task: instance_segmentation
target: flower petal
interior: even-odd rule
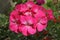
[[[40,18],[45,16],[44,12],[41,10],[39,10],[35,15],[36,18]]]
[[[9,28],[10,30],[15,32],[18,33],[18,30],[17,32],[18,28],[17,24],[10,23]]]
[[[37,26],[37,29],[39,32],[44,30],[46,25],[43,25],[39,23],[35,26]]]
[[[26,36],[28,36],[28,32],[26,27],[24,25],[21,30],[22,30],[22,34]]]
[[[20,10],[20,12],[24,12],[29,9],[28,8],[26,5],[26,4],[21,4],[20,7],[21,5]]]
[[[26,20],[25,16],[22,16],[21,15],[20,20],[22,24],[27,24],[27,20]]]
[[[49,21],[50,20],[54,19],[53,12],[50,8],[48,11],[47,9],[48,16]]]
[[[30,8],[34,6],[35,5],[34,2],[30,1],[25,4]]]
[[[47,24],[48,20],[47,21],[47,17],[42,18],[40,19],[40,23],[45,24]]]
[[[39,6],[38,5],[34,5],[32,8],[32,11],[36,13],[38,12],[39,8]]]
[[[35,29],[31,27],[28,28],[28,33],[33,34],[37,33],[36,32],[36,29]]]

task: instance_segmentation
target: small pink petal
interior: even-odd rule
[[[25,12],[24,14],[27,16],[32,16],[32,12]]]
[[[10,18],[9,22],[15,22],[15,20],[11,15]]]
[[[22,16],[21,15],[20,20],[22,24],[27,24],[27,20],[26,20],[25,16]]]
[[[52,20],[53,19],[54,19],[53,11],[50,9],[48,10],[47,11],[48,15],[48,19]]]
[[[24,25],[21,30],[22,30],[22,34],[26,36],[28,36],[28,32],[26,27]]]
[[[43,11],[45,14],[47,11],[47,9],[42,6],[39,6],[39,9]]]
[[[21,6],[20,5],[22,4],[18,4],[15,6],[15,10],[19,11]]]
[[[29,24],[33,24],[34,22],[33,21],[34,19],[30,16],[26,16],[26,20]]]
[[[37,4],[41,5],[45,3],[45,0],[36,0],[37,2]]]
[[[34,6],[35,5],[34,2],[30,1],[25,3],[27,4],[26,5],[30,8]]]
[[[45,13],[41,10],[39,10],[35,15],[36,18],[41,18],[45,16]]]
[[[38,12],[39,8],[39,6],[38,5],[34,5],[32,8],[32,11],[36,13]]]
[[[33,34],[37,33],[36,32],[36,29],[35,29],[31,27],[28,28],[28,33]]]
[[[18,30],[17,32],[18,28],[17,24],[13,24],[11,23],[9,27],[10,30],[15,32],[18,33]]]
[[[13,10],[10,15],[10,17],[14,19],[18,19],[19,18],[18,11],[14,10]]]
[[[47,24],[48,20],[47,21],[47,17],[42,18],[40,19],[40,23],[45,24]]]
[[[44,30],[45,29],[45,25],[43,25],[40,23],[37,24],[37,29],[39,32]]]
[[[21,4],[20,7],[21,5],[20,10],[20,12],[26,12],[24,11],[28,10],[28,8],[26,4]]]

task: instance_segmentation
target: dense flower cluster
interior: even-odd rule
[[[34,3],[30,1],[31,2],[27,2],[24,4],[18,4],[16,5],[14,10],[11,12],[9,21],[10,25],[9,23],[9,29],[14,32],[17,33],[21,33],[26,36],[35,34],[37,31],[40,32],[44,30],[47,26],[48,18],[52,19],[53,18],[52,11],[50,10],[45,10],[44,12],[44,8],[35,4]],[[47,18],[46,13],[47,11],[48,16]]]

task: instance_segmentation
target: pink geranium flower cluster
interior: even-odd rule
[[[10,14],[10,19],[9,19],[9,22],[10,24],[9,24],[9,28],[12,31],[16,33],[22,33],[23,35],[28,36],[28,35],[32,35],[35,34],[37,31],[40,32],[43,31],[47,27],[48,18],[47,19],[46,12],[44,12],[43,8],[41,8],[41,7],[35,4],[33,2],[27,2],[25,4],[18,4],[15,6],[15,9],[11,12],[11,14]],[[52,16],[50,15],[51,13],[50,12],[52,12],[52,11],[48,10],[49,16],[50,17],[50,20]],[[50,11],[50,12],[49,12]]]

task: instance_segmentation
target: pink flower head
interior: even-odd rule
[[[17,33],[21,33],[26,36],[35,34],[37,31],[37,29],[40,33],[42,31],[47,27],[47,23],[48,21],[44,11],[40,10],[39,6],[30,1],[31,2],[28,2],[24,4],[20,4],[16,5],[15,9],[11,12],[9,21],[10,25],[9,23],[9,29],[14,32]]]

